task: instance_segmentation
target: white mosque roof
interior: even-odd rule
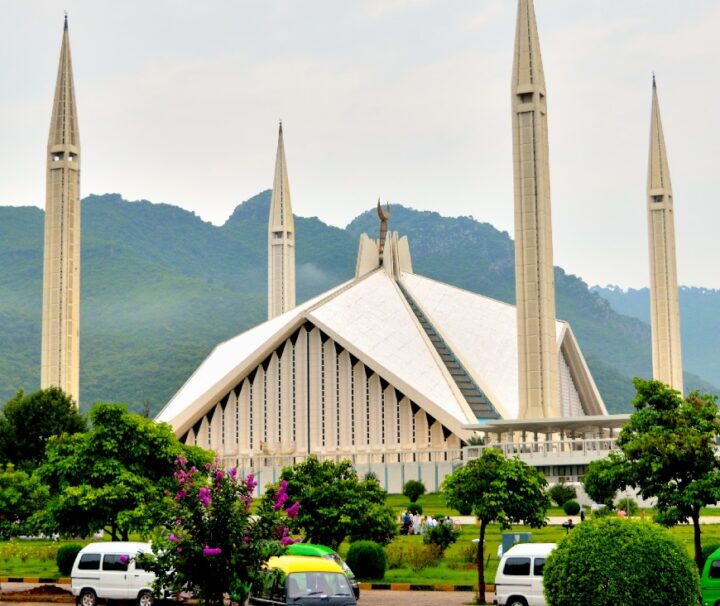
[[[218,402],[305,322],[312,323],[367,366],[453,431],[478,422],[476,417],[391,273],[379,268],[310,300],[292,310],[218,345],[162,410],[156,419],[168,422],[178,431],[186,428]],[[502,418],[513,419],[518,417],[518,375],[516,310],[513,306],[403,270],[397,277],[423,313]],[[563,322],[557,322],[558,351],[563,340],[572,340],[572,350],[579,352],[572,363],[576,378],[589,386],[592,410],[604,408],[571,332]]]
[[[501,409],[504,418],[517,418],[519,409],[518,386],[517,314],[515,306],[412,273],[402,273],[402,279],[407,289],[431,319],[436,329],[440,332],[478,384],[485,391],[496,406]],[[558,347],[563,334],[564,322],[556,321]]]

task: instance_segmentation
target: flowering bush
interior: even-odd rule
[[[285,546],[295,541],[289,535],[287,520],[297,515],[298,503],[285,508],[288,498],[284,484],[278,490],[273,508],[251,517],[252,493],[257,484],[251,473],[244,479],[238,477],[236,469],[222,470],[218,463],[206,465],[204,469],[189,467],[187,462],[181,455],[175,462],[176,494],[167,496],[168,518],[153,541],[154,556],[144,562],[146,569],[154,571],[157,576],[154,588],[157,595],[168,588],[176,594],[189,591],[203,603],[212,606],[223,604],[224,595],[228,595],[232,601],[243,603],[253,589],[259,589],[261,567],[270,556],[282,554]]]

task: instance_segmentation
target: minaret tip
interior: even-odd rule
[[[67,30],[68,28],[68,14],[66,10],[64,13],[64,30]]]
[[[282,129],[282,119],[280,119],[279,122],[279,134],[282,134],[283,130]]]
[[[656,89],[656,80],[655,73],[653,70],[652,75],[652,85],[653,89]]]

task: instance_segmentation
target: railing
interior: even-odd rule
[[[570,458],[577,457],[587,457],[598,458],[606,456],[610,451],[617,449],[616,438],[592,438],[590,439],[582,439],[523,442],[507,442],[493,443],[481,446],[469,446],[462,449],[462,460],[466,461],[479,457],[485,448],[496,448],[501,450],[506,457],[519,456],[524,459],[528,458],[532,459],[553,456],[557,456]]]

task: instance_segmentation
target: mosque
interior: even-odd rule
[[[351,459],[359,470],[373,471],[393,493],[408,479],[421,478],[431,490],[461,461],[478,453],[478,442],[491,443],[542,468],[549,478],[576,479],[590,460],[606,455],[627,415],[609,416],[570,325],[555,317],[546,91],[533,0],[518,0],[511,101],[515,194],[516,301],[515,307],[414,273],[409,238],[387,229],[392,209],[378,202],[379,238],[361,235],[353,279],[297,306],[295,299],[295,235],[283,130],[280,124],[268,228],[268,320],[218,345],[158,414],[157,420],[169,423],[181,441],[212,449],[223,462],[262,474],[261,482],[274,480],[281,467],[315,454],[322,458]],[[48,153],[43,331],[43,386],[59,385],[78,399],[79,145],[66,20]],[[682,377],[672,195],[656,89],[653,78],[647,209],[650,233],[653,376],[682,391]]]

